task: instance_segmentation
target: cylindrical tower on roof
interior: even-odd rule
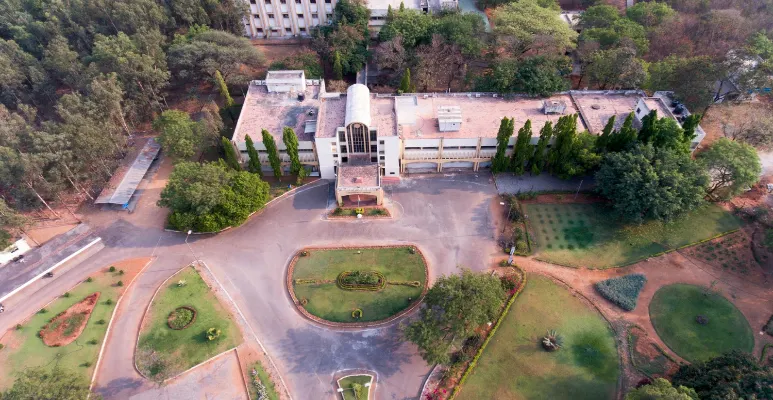
[[[370,103],[370,93],[368,87],[362,84],[354,84],[347,89],[346,109],[345,122],[346,127],[353,123],[358,123],[369,127],[371,126]]]

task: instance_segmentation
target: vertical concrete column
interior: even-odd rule
[[[443,138],[440,138],[437,163],[437,172],[442,172],[443,162],[442,164],[443,148]]]
[[[382,205],[383,203],[383,197],[384,193],[383,188],[379,188],[379,189],[376,194],[377,205]]]

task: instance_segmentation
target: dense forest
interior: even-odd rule
[[[132,136],[169,108],[167,97],[175,92],[196,91],[191,85],[215,83],[216,75],[234,88],[242,87],[252,78],[251,69],[264,63],[263,55],[243,36],[242,16],[248,6],[240,0],[179,0],[163,2],[152,0],[107,1],[103,0],[0,0],[0,121],[0,194],[7,205],[19,210],[46,205],[61,192],[74,191],[92,197],[108,179],[125,153]],[[222,124],[217,105],[210,101],[190,116],[198,123],[195,133],[210,138],[217,137]],[[215,143],[211,139],[200,143]]]

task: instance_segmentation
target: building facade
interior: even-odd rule
[[[253,38],[287,38],[308,36],[312,28],[319,25],[332,23],[333,13],[337,0],[244,0],[249,2],[249,13],[244,19],[246,36]],[[446,9],[457,9],[459,0],[367,0],[367,5],[371,12],[369,24],[372,31],[376,32],[385,24],[387,12],[390,6],[394,9],[399,9],[401,2],[406,8],[421,10],[425,12],[435,12]]]
[[[658,92],[652,97],[640,91],[569,91],[543,99],[525,96],[503,96],[493,93],[423,93],[400,95],[372,94],[364,84],[351,85],[345,93],[327,93],[322,80],[306,80],[302,71],[271,71],[265,81],[252,81],[232,140],[244,159],[248,158],[245,145],[245,135],[252,137],[266,172],[270,173],[266,151],[261,140],[261,129],[267,129],[276,140],[285,171],[289,170],[289,158],[282,140],[283,127],[293,127],[299,139],[299,157],[312,175],[327,179],[337,179],[341,168],[349,166],[377,165],[378,176],[399,178],[403,174],[413,172],[440,172],[450,170],[478,170],[489,167],[496,152],[498,128],[503,117],[514,118],[516,131],[529,119],[532,123],[534,135],[531,143],[536,146],[540,128],[548,121],[555,123],[563,115],[578,114],[578,129],[599,135],[610,118],[615,116],[618,128],[632,111],[638,122],[652,110],[657,110],[659,117],[673,118],[678,122],[689,113],[684,111],[676,115],[666,92]],[[706,135],[699,126],[691,147],[695,149]],[[513,134],[506,153],[511,156],[516,138]],[[294,77],[294,83],[288,83],[288,77]]]

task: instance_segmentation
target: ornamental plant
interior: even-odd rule
[[[221,333],[221,330],[213,327],[214,328],[210,328],[206,331],[205,335],[208,341],[213,341],[220,337]]]
[[[546,336],[542,340],[542,345],[545,350],[550,351],[555,351],[560,349],[563,345],[563,337],[554,330],[548,330]]]

